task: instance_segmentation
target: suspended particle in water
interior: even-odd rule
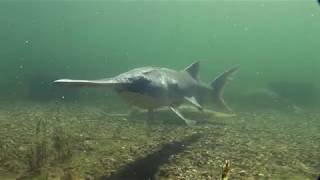
[[[320,6],[320,0],[317,1]]]
[[[29,40],[27,40],[26,39],[25,44],[28,44],[29,42]]]

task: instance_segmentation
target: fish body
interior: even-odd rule
[[[151,112],[155,109],[162,107],[167,106],[189,125],[194,123],[193,121],[186,119],[176,108],[184,102],[189,102],[200,110],[202,110],[202,104],[208,99],[216,102],[221,108],[229,109],[222,97],[224,88],[228,80],[230,75],[234,73],[238,68],[238,67],[231,68],[220,75],[211,83],[211,86],[200,81],[198,77],[199,66],[199,62],[195,62],[180,72],[172,69],[161,67],[144,67],[136,68],[111,78],[95,80],[82,80],[60,79],[53,82],[57,84],[79,86],[104,86],[113,88],[125,101],[131,105],[137,106],[141,108],[147,109]]]

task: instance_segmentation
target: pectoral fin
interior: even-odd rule
[[[198,110],[202,111],[203,109],[203,108],[198,102],[194,96],[190,96],[192,97],[184,97],[184,99],[191,103],[193,105],[197,108],[198,108]]]
[[[185,122],[188,126],[192,126],[196,124],[196,122],[192,120],[186,119],[176,108],[172,107],[169,108],[181,119],[185,121]]]

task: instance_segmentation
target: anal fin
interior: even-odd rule
[[[192,97],[184,97],[184,99],[191,103],[193,105],[199,110],[202,111],[203,109],[203,107],[202,107],[194,96],[190,96]]]

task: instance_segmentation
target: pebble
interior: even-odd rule
[[[248,173],[244,170],[242,170],[238,173],[242,176],[244,176]]]

